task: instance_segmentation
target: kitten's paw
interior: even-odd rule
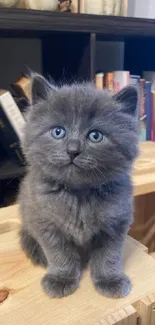
[[[67,296],[72,294],[79,286],[79,280],[75,279],[59,279],[55,278],[51,275],[50,274],[46,274],[43,278],[41,282],[44,290],[47,295],[53,298],[59,298]]]
[[[96,281],[95,284],[96,287],[99,292],[108,297],[118,298],[122,298],[126,296],[130,293],[131,289],[131,282],[129,278],[124,274],[122,274],[118,276],[114,276],[108,279],[104,279],[99,281]]]

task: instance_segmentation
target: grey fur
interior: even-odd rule
[[[130,176],[131,166],[138,152],[137,148],[138,140],[138,123],[136,106],[137,102],[137,93],[133,87],[127,87],[114,97],[106,91],[96,90],[91,84],[75,84],[57,89],[48,84],[43,78],[39,80],[39,92],[36,88],[39,76],[35,75],[33,83],[33,104],[28,113],[25,133],[22,143],[23,151],[26,157],[28,164],[27,174],[22,183],[19,196],[22,220],[21,243],[28,256],[36,263],[47,266],[47,273],[42,280],[42,284],[45,291],[50,297],[61,297],[71,294],[77,289],[83,269],[89,261],[93,281],[99,292],[112,297],[123,297],[129,293],[131,287],[130,280],[122,271],[121,258],[124,240],[132,220],[133,210],[132,187]],[[51,136],[49,130],[56,125],[66,127],[67,135],[64,139],[56,140]],[[99,129],[105,136],[101,142],[94,144],[88,140],[87,135],[90,129]],[[78,154],[74,160],[75,165],[70,163],[71,159],[68,153],[69,146],[78,146]],[[40,80],[43,84],[43,93],[40,87]]]

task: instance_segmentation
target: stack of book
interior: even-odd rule
[[[23,133],[25,122],[26,124],[23,113],[30,99],[30,84],[31,80],[27,77],[22,77],[16,82],[12,86],[12,92],[8,91],[9,90],[0,89],[0,162],[4,159],[9,158],[16,163],[20,165],[26,164],[25,163],[20,146],[20,142]]]
[[[108,88],[107,89],[112,92],[116,92],[120,90],[124,87],[130,84],[134,85],[137,89],[139,99],[138,102],[140,121],[141,125],[140,132],[140,141],[148,141],[150,140],[155,141],[155,86],[154,88],[155,83],[147,80],[137,75],[131,75],[129,71],[116,71],[105,74],[101,72],[96,74],[95,82],[98,89]],[[144,77],[146,74],[144,72]]]

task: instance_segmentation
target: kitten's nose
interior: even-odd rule
[[[81,147],[80,142],[79,140],[70,140],[68,143],[67,148],[67,152],[70,157],[70,158],[72,161],[79,155],[81,151]]]

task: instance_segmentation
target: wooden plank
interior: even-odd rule
[[[0,323],[4,325],[16,325],[19,323],[22,325],[32,324],[39,325],[48,325],[52,324],[67,325],[90,325],[99,323],[99,325],[110,325],[110,322],[116,322],[113,324],[126,325],[121,310],[123,309],[128,317],[129,325],[134,325],[135,319],[131,312],[130,306],[139,301],[141,297],[148,297],[151,302],[153,298],[148,294],[155,290],[155,260],[144,252],[133,240],[128,238],[125,245],[123,261],[125,271],[131,279],[133,285],[131,293],[125,299],[110,299],[98,294],[94,287],[91,279],[89,269],[85,272],[81,281],[79,289],[72,295],[63,299],[49,299],[44,293],[40,285],[40,280],[46,271],[38,267],[34,267],[21,250],[19,244],[18,232],[19,228],[19,217],[18,206],[14,206],[9,208],[0,209],[0,292],[7,295],[1,306],[0,311]],[[106,315],[112,316],[107,321]],[[130,317],[133,323],[129,323]],[[145,301],[141,300],[143,304],[145,305]]]
[[[150,193],[155,192],[155,173],[150,174],[150,173],[146,174],[140,175],[135,175],[133,178],[134,192],[134,196],[136,196]]]
[[[134,167],[133,174],[138,175],[138,174],[141,175],[145,173],[150,173],[155,172],[155,143],[150,141],[147,141],[140,144],[140,154],[136,162]]]
[[[155,251],[155,192],[147,194],[143,195],[142,195],[135,198],[135,215],[134,222],[132,226],[129,234],[137,240],[141,242],[146,246],[148,247],[148,251],[151,252]]]
[[[140,325],[153,325],[155,324],[154,321],[155,317],[154,319],[155,302],[155,294],[151,293],[152,294],[148,294],[147,296],[140,300],[140,311],[139,309],[140,317]]]
[[[135,195],[136,196],[153,192],[155,192],[155,143],[151,142],[145,142],[140,144],[140,154],[138,158],[135,163],[133,171],[134,196]]]
[[[133,238],[132,239],[132,243],[134,243],[134,244],[137,248],[141,250],[147,254],[148,254],[148,248],[141,243],[136,240]],[[131,241],[131,237],[127,236],[127,237],[126,241],[129,242],[129,245]]]
[[[130,306],[125,307],[125,310],[128,316],[128,325],[137,325],[137,312],[134,307],[130,305]]]
[[[129,305],[120,310],[109,315],[105,316],[105,318],[101,320],[96,324],[93,325],[137,325],[137,312],[135,308],[133,306]]]

